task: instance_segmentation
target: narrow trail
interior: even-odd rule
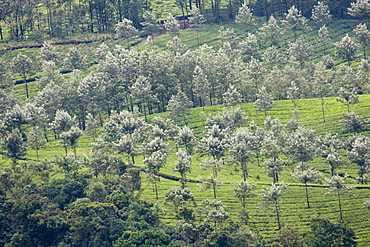
[[[148,39],[149,35],[146,39],[139,43],[135,45],[130,47],[130,50],[134,50],[144,45],[148,44]],[[152,35],[151,36],[154,42],[155,38],[162,36],[162,35],[166,33],[161,33],[159,34],[155,33]]]

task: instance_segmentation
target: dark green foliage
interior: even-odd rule
[[[133,195],[120,193],[118,194],[111,195],[109,200],[116,206],[119,208],[117,209],[122,209],[127,207],[131,204],[133,200],[132,196]]]
[[[14,164],[17,163],[17,160],[26,153],[25,145],[21,136],[21,135],[17,129],[14,129],[9,136],[6,137],[2,144],[2,147],[5,151],[5,156],[11,158]]]
[[[14,202],[12,206],[10,214],[11,230],[15,232],[10,240],[11,246],[51,246],[55,241],[57,242],[64,237],[64,235],[68,229],[66,223],[65,215],[52,204],[47,202],[41,195],[33,194],[30,190],[30,194],[26,195],[20,200]]]
[[[111,242],[112,240],[110,235],[113,230],[114,236],[118,236],[117,231],[117,224],[123,223],[121,219],[118,216],[118,209],[111,203],[89,202],[83,199],[79,199],[84,201],[78,202],[71,208],[69,221],[70,227],[67,241],[73,246],[81,246],[85,247],[92,246],[111,246]]]
[[[283,228],[279,230],[278,235],[277,237],[280,244],[285,247],[295,247],[300,246],[300,235],[297,229],[289,227],[283,227]]]
[[[2,189],[0,189],[0,246],[2,246],[7,242],[9,241],[14,231],[11,227],[11,223],[7,216],[10,213],[12,204],[9,200],[6,199],[6,195]]]
[[[45,187],[41,190],[41,194],[48,197],[52,202],[59,204],[61,208],[63,208],[70,203],[75,201],[78,198],[84,198],[85,196],[86,180],[82,179],[74,179],[71,178],[67,179],[56,179],[51,181],[49,185]]]
[[[311,231],[304,236],[304,242],[306,242],[308,246],[317,247],[337,247],[344,246],[348,247],[357,246],[355,234],[353,230],[344,224],[336,223],[332,223],[328,220],[322,219],[312,219],[310,225]]]
[[[170,236],[163,232],[164,231],[156,230],[146,230],[148,231],[124,232],[123,235],[112,245],[115,247],[147,247],[168,246],[170,243]]]

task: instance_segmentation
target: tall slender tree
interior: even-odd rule
[[[330,195],[337,196],[339,209],[340,217],[340,219],[343,223],[343,218],[342,201],[341,196],[344,195],[353,195],[348,191],[354,188],[354,186],[349,185],[345,185],[347,176],[349,175],[342,177],[336,175],[334,176],[333,176],[329,179],[325,179],[329,187],[328,190],[329,191],[325,194]]]
[[[255,196],[255,193],[252,191],[256,188],[256,184],[254,183],[249,183],[243,180],[242,180],[238,183],[233,183],[233,186],[234,194],[240,201],[243,208],[244,210],[246,207],[246,199],[250,197]]]
[[[117,39],[118,38],[122,38],[126,39],[127,47],[128,49],[129,47],[129,43],[132,38],[136,35],[137,35],[138,31],[133,25],[133,23],[131,20],[124,18],[122,21],[118,22],[116,29],[115,30]]]
[[[254,102],[253,106],[257,108],[257,111],[263,111],[265,118],[267,115],[267,111],[271,110],[274,104],[275,104],[271,95],[267,93],[266,88],[267,87],[261,87],[261,88],[258,92],[257,96],[257,100]]]
[[[318,182],[322,179],[323,175],[323,174],[319,172],[314,169],[308,169],[303,171],[299,170],[296,170],[293,174],[292,172],[292,177],[296,179],[299,182],[304,184],[305,186],[306,198],[307,204],[307,208],[308,208],[312,207],[310,205],[308,189],[308,184],[306,183],[316,183]]]
[[[187,183],[186,177],[187,173],[190,173],[192,169],[192,165],[191,156],[188,155],[185,151],[181,150],[179,150],[176,154],[177,160],[173,166],[172,167],[173,170],[180,173],[181,179],[180,181],[182,185],[182,189],[185,189],[186,187],[186,181]]]
[[[21,74],[23,81],[23,82],[25,85],[26,93],[26,97],[29,98],[29,93],[27,77],[33,73],[33,63],[32,59],[27,56],[20,53],[15,57],[13,58],[12,63],[12,70],[14,73],[18,73]]]
[[[281,209],[281,198],[282,194],[286,189],[287,191],[287,185],[282,182],[281,181],[281,185],[277,185],[274,183],[271,184],[271,187],[265,187],[262,189],[262,193],[259,197],[261,200],[260,204],[259,202],[259,207],[264,210],[270,209],[270,207],[274,208],[271,210],[275,211],[277,222],[278,228],[280,231],[281,227],[281,217],[280,213]]]
[[[308,20],[306,17],[302,16],[301,11],[300,11],[293,5],[288,11],[288,12],[285,17],[285,20],[283,20],[283,25],[289,30],[293,31],[295,40],[297,37],[297,31],[306,31],[310,29],[307,24]]]
[[[364,60],[365,59],[367,59],[367,55],[366,51],[367,51],[370,44],[370,32],[367,27],[366,23],[359,23],[353,31],[355,33],[363,51]]]
[[[194,27],[196,31],[197,37],[198,46],[200,45],[199,34],[199,30],[206,21],[205,16],[201,13],[201,9],[196,7],[192,7],[194,8],[190,11],[189,23]]]
[[[341,39],[341,41],[335,43],[336,54],[337,56],[346,60],[349,66],[351,65],[351,61],[354,60],[355,56],[359,46],[359,44],[353,39],[346,34],[346,36]]]

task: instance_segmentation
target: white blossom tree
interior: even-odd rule
[[[356,2],[351,3],[351,7],[349,8],[348,9],[348,14],[354,17],[364,18],[370,15],[370,4],[369,0],[356,0]]]
[[[41,48],[40,55],[40,59],[44,61],[52,61],[56,64],[58,64],[60,56],[59,56],[58,52],[57,52],[55,47],[49,42],[44,42]]]
[[[128,164],[135,164],[135,157],[139,152],[139,148],[137,147],[135,142],[136,142],[134,135],[126,134],[128,135],[122,135],[117,143],[115,142],[113,143],[117,152],[120,153],[125,153],[125,157],[126,155],[128,159]]]
[[[353,31],[355,33],[363,51],[363,52],[364,59],[366,59],[366,50],[367,52],[369,45],[370,47],[370,32],[367,27],[366,23],[359,23]]]
[[[253,106],[258,109],[256,110],[264,112],[264,116],[266,117],[267,115],[267,111],[271,110],[272,108],[275,104],[272,97],[269,93],[267,93],[266,87],[263,86],[258,92],[257,95],[257,99],[254,103]]]
[[[332,19],[332,15],[330,13],[329,7],[322,2],[319,1],[314,7],[312,10],[312,14],[311,16],[312,20],[316,21],[320,23],[329,21]]]
[[[242,5],[239,9],[238,13],[236,16],[235,22],[244,26],[244,27],[248,27],[250,25],[255,25],[253,15],[251,9],[246,5],[248,4],[242,4]]]
[[[67,111],[61,110],[58,109],[55,115],[55,116],[54,120],[50,123],[50,126],[54,133],[56,139],[58,137],[60,133],[70,130],[70,129],[75,123],[75,119],[71,117],[69,113]]]
[[[253,57],[252,57],[250,61],[247,65],[245,71],[245,78],[244,78],[247,82],[248,86],[251,86],[252,88],[251,92],[248,92],[251,94],[250,99],[256,100],[257,98],[257,94],[265,78],[265,74],[266,70],[258,60]],[[247,99],[246,94],[244,97]]]
[[[329,35],[329,32],[327,27],[325,26],[327,25],[323,25],[318,31],[318,36],[317,40],[322,44],[326,46],[330,43],[329,42],[331,39]]]
[[[64,60],[63,61],[64,66],[68,69],[73,70],[77,69],[80,70],[84,67],[85,59],[86,61],[86,56],[84,55],[83,54],[79,48],[78,50],[75,46],[68,51],[68,52]]]
[[[147,121],[147,114],[150,113],[151,105],[152,103],[156,103],[159,102],[159,101],[154,93],[153,93],[150,82],[147,78],[143,76],[139,76],[136,80],[134,84],[130,87],[130,91],[131,93],[130,95],[134,103],[137,103],[139,106],[139,108],[144,114],[145,121]]]
[[[296,41],[289,44],[289,46],[288,51],[291,56],[293,56],[300,62],[301,66],[302,68],[304,63],[304,62],[309,56],[313,55],[313,51],[311,46],[308,43],[301,39],[297,39]]]
[[[250,57],[259,58],[261,57],[260,50],[260,49],[257,38],[255,34],[248,33],[246,38],[239,43],[239,47],[240,53],[244,56],[246,56],[247,57],[242,59],[245,61],[246,61],[246,59],[250,60],[252,58]]]
[[[309,28],[307,24],[308,20],[308,19],[301,15],[301,12],[293,5],[288,11],[288,12],[285,17],[285,20],[283,20],[283,25],[289,30],[293,31],[295,40],[297,37],[297,31],[305,31],[309,30]]]
[[[262,27],[258,30],[258,34],[263,42],[264,43],[267,45],[271,44],[271,45],[275,46],[279,46],[279,42],[283,33],[283,29],[280,28],[275,18],[271,14],[271,18],[270,16],[268,23],[264,23]]]
[[[63,132],[59,135],[63,142],[63,146],[65,147],[66,155],[67,153],[67,147],[70,146],[73,148],[74,155],[76,156],[76,150],[78,139],[82,136],[82,132],[78,127],[74,126],[73,126],[67,131]]]
[[[228,42],[233,49],[237,47],[240,38],[238,36],[235,32],[234,28],[226,28],[226,30],[224,26],[221,26],[219,30],[218,29],[219,35],[220,41],[219,41],[222,47]]]
[[[287,142],[288,146],[287,151],[287,155],[292,158],[294,162],[298,162],[299,163],[298,167],[303,171],[307,169],[306,162],[313,160],[317,154],[315,131],[300,127],[296,130],[288,137]]]
[[[338,94],[339,97],[336,100],[341,103],[343,103],[346,107],[347,105],[347,112],[350,112],[350,105],[359,103],[359,96],[356,91],[356,88],[352,88],[352,90],[351,91],[341,87],[337,94]]]
[[[172,36],[177,36],[180,31],[180,26],[178,22],[174,16],[170,13],[169,14],[166,21],[164,23],[165,30]]]
[[[287,95],[288,99],[290,99],[291,100],[293,104],[295,109],[297,108],[298,104],[298,99],[300,98],[301,92],[300,88],[298,87],[294,81],[291,81],[291,83],[289,87],[288,88]]]
[[[103,42],[96,50],[95,54],[98,59],[101,60],[105,59],[106,57],[109,53],[109,47]]]
[[[175,36],[171,39],[173,40],[168,41],[166,45],[169,49],[174,55],[174,56],[178,57],[184,54],[188,49],[188,47],[184,44],[181,41],[178,36]]]
[[[252,191],[256,188],[256,184],[254,183],[249,183],[246,181],[242,180],[238,183],[233,183],[233,186],[234,194],[240,201],[243,208],[244,210],[246,207],[246,199],[250,197],[255,196],[255,193]]]
[[[335,47],[336,53],[337,56],[346,60],[349,66],[351,65],[351,61],[355,59],[355,56],[359,46],[359,44],[353,39],[346,34],[346,36],[341,39],[341,41],[335,43]]]
[[[311,168],[303,171],[299,170],[296,170],[296,171],[292,173],[292,177],[299,182],[304,184],[305,186],[306,200],[307,204],[307,208],[308,208],[312,207],[310,205],[308,189],[308,184],[306,183],[316,183],[320,182],[323,176],[323,174],[316,170]]]
[[[150,181],[153,183],[156,201],[157,200],[159,199],[158,190],[158,182],[160,178],[159,176],[160,172],[160,169],[166,164],[167,158],[168,153],[167,150],[159,150],[151,153],[149,157],[145,158],[143,161],[144,165],[144,169],[148,172],[150,177]]]
[[[348,153],[348,156],[350,160],[358,165],[358,173],[359,177],[357,178],[360,183],[363,184],[366,182],[366,178],[369,172],[370,168],[370,139],[367,137],[362,136],[358,136],[354,141],[351,149]]]
[[[42,71],[38,79],[37,80],[37,86],[41,89],[43,89],[46,85],[52,81],[57,85],[62,85],[65,80],[64,76],[60,73],[58,68],[55,63],[56,62],[50,61],[44,61],[41,66],[42,67]]]
[[[280,214],[281,206],[281,198],[282,194],[286,189],[287,191],[287,185],[282,182],[281,182],[279,186],[274,183],[271,184],[271,187],[265,187],[262,189],[262,193],[259,197],[261,201],[259,202],[259,206],[263,211],[270,209],[272,206],[272,210],[275,212],[277,221],[278,229],[281,229],[281,218]]]
[[[180,87],[176,95],[172,95],[171,98],[168,103],[167,107],[167,111],[170,115],[172,117],[176,120],[179,119],[183,120],[186,125],[186,116],[190,114],[190,109],[193,105],[193,104],[188,98],[185,93],[180,90]]]
[[[261,152],[268,160],[264,162],[264,169],[267,170],[269,176],[273,178],[273,183],[277,183],[279,180],[279,174],[284,168],[288,163],[288,162],[280,158],[279,157],[283,150],[282,144],[279,139],[283,132],[281,131],[282,127],[281,124],[277,122],[277,119],[269,121],[269,118],[266,118],[265,125],[269,129],[264,140],[263,145]]]
[[[230,85],[228,89],[224,94],[223,92],[223,105],[228,106],[234,106],[242,102],[242,95],[238,92],[237,88],[233,85]]]
[[[210,92],[211,86],[208,80],[206,75],[201,67],[197,65],[194,70],[193,77],[193,82],[195,95],[199,98],[199,104],[203,109],[207,102],[207,98],[210,98],[211,101],[211,96]]]
[[[119,38],[123,38],[125,39],[127,44],[127,48],[129,48],[129,43],[132,38],[138,34],[138,30],[133,26],[133,22],[131,20],[124,18],[122,21],[118,22],[116,28],[115,27],[116,37]]]
[[[140,23],[143,27],[143,30],[146,34],[151,35],[158,32],[162,29],[160,25],[157,22],[156,17],[155,19],[155,14],[149,11],[145,10],[143,14],[143,17],[144,21]]]
[[[213,222],[216,229],[218,225],[229,218],[229,214],[227,211],[227,207],[223,205],[221,201],[204,199],[201,203],[197,205],[197,210],[196,208],[195,214],[197,214],[204,217],[204,221],[207,222]]]
[[[174,187],[167,191],[166,191],[164,200],[165,204],[168,202],[172,202],[174,206],[175,213],[178,214],[179,210],[179,207],[182,206],[186,205],[188,201],[194,201],[194,196],[192,192],[187,188],[183,188],[181,189],[178,187]]]
[[[196,7],[193,7],[190,12],[189,23],[195,28],[197,36],[197,41],[199,46],[200,45],[199,36],[199,30],[203,25],[206,21],[205,16],[202,14],[200,9]]]
[[[181,178],[180,181],[182,185],[182,189],[185,189],[186,185],[186,177],[187,173],[190,173],[192,169],[192,163],[191,156],[184,151],[183,150],[179,150],[176,154],[177,159],[172,167],[173,171],[180,173]]]
[[[175,138],[177,147],[185,147],[186,151],[186,152],[188,155],[192,155],[194,151],[194,148],[196,145],[197,144],[195,136],[193,132],[189,127],[185,126],[184,126],[180,129],[179,130],[178,134]]]
[[[327,155],[326,159],[326,163],[329,164],[330,168],[331,176],[337,175],[335,171],[344,165],[348,165],[348,162],[347,162],[343,160],[343,156],[339,155],[334,148],[331,148],[331,150]]]
[[[21,76],[25,85],[26,93],[26,98],[29,98],[29,93],[28,86],[27,77],[33,73],[33,66],[34,64],[32,59],[27,56],[20,53],[15,57],[13,58],[12,63],[12,71],[15,73],[19,73]]]
[[[354,112],[350,111],[351,112],[348,112],[343,115],[343,119],[339,121],[339,125],[342,129],[344,133],[359,133],[363,131],[365,127],[365,123],[362,117],[358,115],[357,116]]]
[[[333,75],[332,71],[326,68],[325,64],[323,62],[319,62],[315,67],[315,70],[313,75],[312,86],[314,93],[320,98],[321,104],[322,117],[324,122],[326,122],[325,111],[325,97],[329,96],[329,94],[332,90],[330,83],[329,83]]]
[[[198,176],[199,181],[200,179],[201,184],[198,188],[199,191],[205,191],[209,189],[212,189],[213,193],[213,198],[216,199],[217,199],[217,197],[218,187],[223,184],[222,183],[220,177],[215,177],[212,173],[209,177]]]
[[[249,175],[248,171],[248,167],[247,165],[251,158],[255,155],[251,147],[251,136],[250,132],[246,129],[242,128],[237,130],[235,134],[231,137],[230,144],[230,153],[235,161],[238,162],[242,171],[243,179],[243,181],[246,181]]]
[[[329,187],[328,190],[329,191],[325,194],[330,195],[337,196],[338,202],[339,207],[340,219],[343,223],[343,217],[342,206],[341,195],[353,195],[348,191],[354,188],[354,186],[349,185],[345,185],[347,176],[349,175],[346,175],[342,177],[336,175],[334,176],[333,176],[329,179],[325,179]]]
[[[268,175],[273,178],[273,183],[277,183],[279,180],[279,174],[284,168],[287,164],[287,162],[286,161],[279,158],[270,158],[270,159],[263,162],[263,167],[266,171],[267,170]]]

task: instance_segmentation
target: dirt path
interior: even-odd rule
[[[136,49],[142,46],[147,44],[148,43],[148,39],[149,35],[146,39],[139,43],[129,48],[132,50]],[[155,38],[156,38],[166,33],[161,33],[159,34],[155,33],[151,36],[154,42]]]

